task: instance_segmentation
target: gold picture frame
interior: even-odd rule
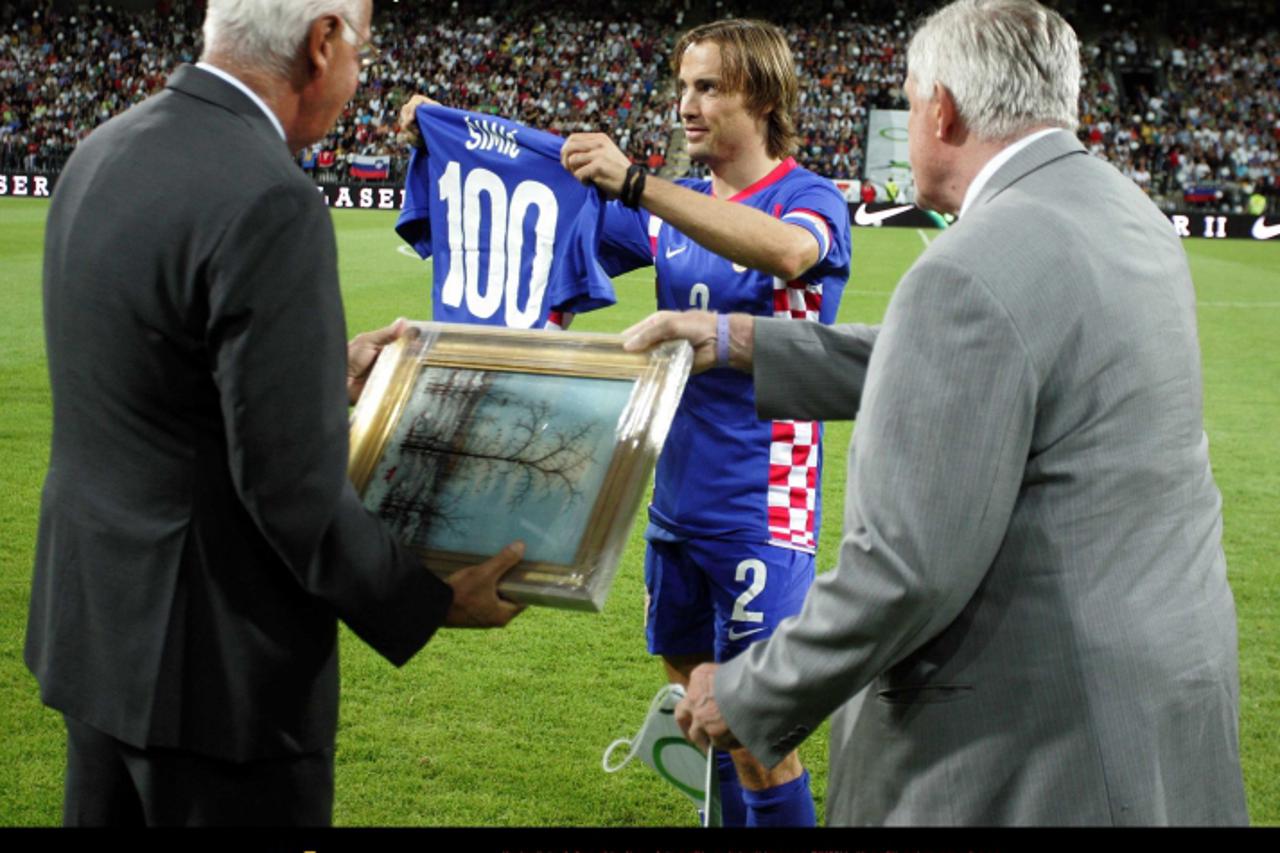
[[[686,342],[669,342],[642,353],[625,352],[617,335],[519,330],[458,324],[412,323],[404,336],[382,351],[351,418],[349,476],[368,508],[380,516],[441,577],[489,558],[513,538],[526,541],[526,557],[504,577],[499,589],[507,597],[530,604],[600,611],[692,365],[692,350]]]

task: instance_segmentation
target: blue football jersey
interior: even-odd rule
[[[821,426],[810,421],[761,421],[757,417],[751,376],[723,367],[690,378],[658,463],[649,520],[674,537],[728,539],[761,542],[812,552],[820,526]],[[831,182],[808,171],[789,158],[761,180],[731,198],[812,232],[820,247],[819,262],[794,281],[784,281],[769,274],[742,267],[700,246],[654,215],[609,202],[601,238],[600,260],[611,276],[651,263],[656,268],[657,307],[672,310],[699,309],[833,323],[850,270],[850,230],[847,202]],[[679,182],[696,191],[711,194],[711,180],[688,180]]]
[[[404,207],[395,226],[398,234],[424,258],[433,257],[433,320],[527,328],[543,328],[551,311],[585,312],[615,303],[612,284],[595,258],[604,209],[598,190],[580,183],[560,165],[561,138],[496,117],[430,105],[418,107],[416,115],[426,146],[412,154],[406,179]]]

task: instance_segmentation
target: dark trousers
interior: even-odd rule
[[[64,716],[69,736],[64,808],[64,826],[327,826],[331,824],[334,783],[334,750],[276,759],[233,762],[168,748],[138,749],[95,729]]]

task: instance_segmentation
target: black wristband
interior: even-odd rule
[[[647,172],[643,166],[638,166],[638,172],[632,187],[631,204],[632,209],[638,207],[644,190],[647,176]]]
[[[633,209],[637,208],[644,188],[647,172],[642,164],[636,163],[629,167],[619,194],[619,199],[624,206]]]
[[[627,202],[631,189],[631,185],[634,179],[635,174],[636,164],[632,164],[628,168],[621,187],[619,191],[619,201],[628,207]]]

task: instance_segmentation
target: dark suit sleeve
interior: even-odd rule
[[[861,402],[863,386],[879,327],[853,324],[828,326],[817,323],[799,323],[788,319],[756,318],[754,325],[753,366],[757,415],[763,419],[851,420],[856,418]]]
[[[209,291],[208,347],[221,400],[231,477],[243,506],[270,548],[306,591],[324,600],[363,639],[394,663],[402,663],[427,641],[451,604],[451,590],[395,543],[386,527],[362,507],[347,478],[346,334],[336,269],[336,248],[328,212],[308,187],[291,182],[267,189],[234,220],[220,238],[206,274]]]

